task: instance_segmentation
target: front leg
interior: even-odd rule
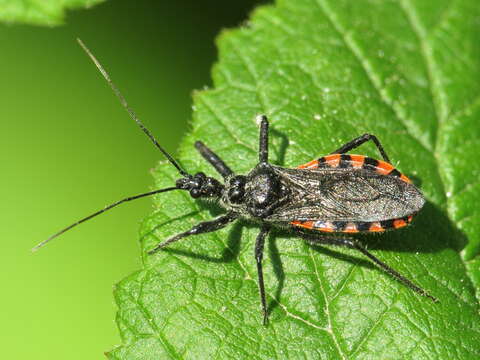
[[[208,161],[215,169],[219,173],[221,174],[224,179],[228,178],[229,176],[233,175],[233,172],[220,157],[209,148],[201,141],[196,141],[194,145],[204,159]]]
[[[148,252],[149,255],[154,254],[154,253],[172,243],[188,236],[211,232],[218,230],[224,227],[234,220],[237,219],[238,215],[232,212],[226,214],[209,221],[202,222],[194,226],[189,230],[178,234],[157,245],[156,247]]]
[[[257,265],[258,283],[261,301],[263,314],[263,325],[266,325],[268,320],[268,314],[266,302],[265,288],[264,283],[262,262],[263,258],[263,254],[265,239],[271,228],[267,225],[263,225],[257,237],[255,247],[255,257]]]

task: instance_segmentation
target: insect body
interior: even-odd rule
[[[268,316],[262,266],[264,243],[267,235],[274,227],[287,229],[312,244],[326,244],[349,247],[358,250],[392,276],[414,291],[437,302],[435,298],[374,256],[355,239],[344,235],[362,232],[377,232],[404,227],[410,223],[413,216],[424,206],[424,197],[408,178],[393,167],[381,144],[375,136],[366,134],[351,141],[328,155],[293,169],[276,166],[268,163],[268,119],[263,115],[258,117],[260,125],[259,148],[259,163],[246,175],[235,174],[225,162],[202,142],[196,141],[195,147],[205,160],[209,162],[222,177],[223,182],[200,172],[193,175],[184,170],[158,143],[129,107],[103,68],[85,46],[79,42],[95,63],[132,117],[158,148],[177,169],[181,176],[172,187],[153,191],[121,200],[69,226],[38,245],[35,249],[75,226],[124,202],[159,193],[175,190],[188,191],[192,198],[208,198],[216,200],[226,210],[225,214],[209,221],[202,222],[183,232],[171,237],[150,250],[148,254],[153,254],[172,243],[190,236],[216,231],[240,218],[249,219],[261,224],[255,247],[255,256],[258,273],[258,280],[264,325]],[[385,161],[376,160],[362,155],[346,154],[351,151],[367,141],[373,141]],[[329,233],[340,233],[340,237]]]

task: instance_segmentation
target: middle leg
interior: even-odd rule
[[[262,262],[263,258],[263,254],[265,239],[271,228],[267,225],[263,225],[257,237],[255,247],[255,257],[257,265],[258,283],[261,301],[263,314],[263,325],[266,325],[268,320],[268,311],[266,301],[265,288],[264,283]]]

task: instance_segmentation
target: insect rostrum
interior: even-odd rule
[[[172,187],[157,190],[123,199],[65,228],[38,245],[35,250],[71,228],[124,202],[159,193],[177,190],[188,191],[192,198],[207,198],[215,200],[226,210],[226,214],[199,224],[160,243],[147,252],[151,255],[172,243],[190,236],[216,231],[241,218],[261,224],[254,251],[258,273],[258,281],[264,325],[268,318],[262,263],[265,239],[272,228],[281,228],[292,232],[309,243],[314,244],[343,246],[356,249],[392,276],[414,291],[435,301],[434,297],[370,253],[355,239],[344,234],[381,232],[406,226],[412,221],[412,217],[423,207],[425,201],[421,193],[408,178],[393,167],[382,145],[374,135],[365,134],[347,143],[330,154],[293,169],[273,165],[268,162],[268,120],[264,114],[257,117],[260,127],[258,164],[246,175],[235,174],[225,162],[202,142],[196,141],[195,147],[205,160],[209,162],[222,177],[220,181],[201,172],[192,175],[185,170],[163,149],[130,108],[103,68],[80,40],[81,45],[97,66],[131,116],[151,140],[176,168],[181,176]],[[346,153],[371,140],[381,153],[383,161],[360,155]],[[333,236],[329,233],[341,234]]]

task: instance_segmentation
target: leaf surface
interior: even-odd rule
[[[480,322],[478,296],[480,282],[479,167],[473,154],[480,154],[479,130],[480,108],[480,44],[477,40],[480,10],[474,0],[413,1],[281,0],[276,5],[259,8],[244,27],[224,32],[218,39],[219,61],[213,68],[214,89],[195,93],[193,127],[180,146],[180,159],[186,169],[216,175],[193,149],[194,140],[202,139],[238,173],[246,173],[257,163],[258,130],[253,116],[265,112],[271,120],[270,162],[291,168],[330,152],[366,131],[378,136],[394,164],[420,186],[428,202],[411,227],[381,235],[360,238],[374,254],[441,300],[436,304],[416,294],[381,271],[352,250],[310,246],[281,230],[270,236],[265,251],[264,270],[270,312],[270,325],[263,328],[253,251],[258,225],[242,221],[215,233],[184,239],[152,257],[145,254],[158,242],[222,212],[210,203],[192,200],[186,192],[170,193],[155,198],[155,211],[142,223],[141,238],[144,268],[120,282],[114,292],[119,309],[117,321],[124,344],[108,353],[109,359],[297,359],[475,359],[480,357]],[[162,162],[154,172],[157,188],[170,186],[178,176],[171,165]],[[373,146],[367,143],[354,152],[380,157]]]
[[[65,11],[68,9],[89,8],[105,0],[0,0],[0,21],[6,23],[23,23],[37,25],[48,25],[50,26],[62,24],[65,16]]]

